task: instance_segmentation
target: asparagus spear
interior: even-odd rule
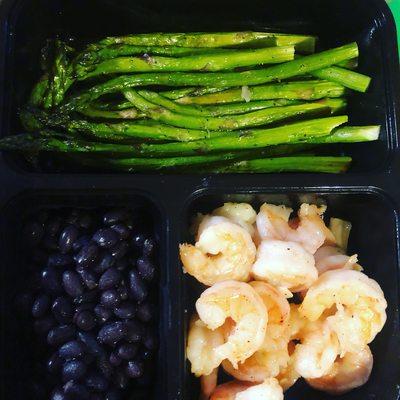
[[[125,93],[126,98],[137,108],[146,114],[151,119],[165,123],[169,125],[191,129],[222,130],[235,130],[243,128],[264,125],[302,115],[307,115],[325,112],[330,109],[321,103],[307,103],[296,105],[281,107],[275,107],[256,111],[244,114],[218,117],[207,117],[178,114],[158,105],[152,103],[145,99],[136,92],[128,89]]]
[[[136,147],[137,155],[151,157],[181,155],[190,155],[207,154],[215,152],[251,149],[258,149],[280,144],[287,144],[307,142],[312,138],[328,135],[336,127],[344,123],[349,119],[345,116],[316,119],[268,129],[257,129],[245,131],[232,132],[231,134],[205,140],[199,140],[192,142],[187,142],[160,144],[141,144]]]
[[[203,33],[161,33],[137,34],[119,37],[109,37],[102,40],[97,44],[91,46],[91,50],[116,44],[127,44],[137,46],[166,46],[189,47],[209,47],[213,48],[220,47],[245,46],[261,47],[270,46],[296,46],[297,52],[313,53],[315,48],[316,38],[312,36],[302,35],[297,35],[263,32],[223,32]]]
[[[222,106],[211,106],[205,107],[194,105],[185,105],[179,104],[160,95],[154,92],[146,90],[136,92],[145,99],[154,104],[164,107],[169,110],[180,114],[193,116],[212,117],[224,115],[232,115],[237,114],[237,110],[242,111],[238,114],[247,112],[271,107],[292,104],[286,99],[281,100],[262,102],[258,106],[250,103],[238,104],[226,104]],[[291,103],[296,105],[296,102]]]
[[[294,100],[278,99],[276,100],[257,101],[246,103],[235,103],[210,106],[202,106],[206,115],[215,116],[220,116],[240,114],[272,107],[285,106],[299,104],[302,102]],[[144,113],[139,112],[136,108],[132,108],[132,103],[128,101],[116,104],[117,110],[108,111],[104,108],[104,104],[101,104],[100,109],[96,108],[97,104],[78,111],[82,114],[92,118],[121,119],[140,119],[146,116]],[[333,103],[328,105],[332,110],[333,113],[337,109],[338,105]],[[344,105],[344,100],[341,100],[339,104]],[[130,108],[126,107],[128,104]]]
[[[335,129],[330,135],[318,139],[318,143],[349,143],[360,142],[373,141],[378,140],[380,132],[380,126],[346,126]],[[312,138],[309,142],[313,142]]]
[[[342,173],[347,171],[352,160],[351,157],[347,157],[341,156],[337,157],[317,156],[292,156],[290,157],[284,157],[268,158],[248,160],[233,163],[225,166],[208,168],[208,172],[221,173],[268,173],[291,172],[308,172],[331,173]],[[116,160],[115,164],[118,164],[118,160]]]
[[[354,90],[360,92],[366,92],[369,86],[371,81],[370,77],[356,72],[335,66],[331,66],[331,67],[315,71],[310,72],[313,76],[321,79],[325,79],[342,85],[346,87]]]
[[[222,52],[227,53],[229,50],[225,49],[215,48],[214,49],[193,47],[189,48],[185,47],[167,46],[137,46],[126,44],[118,44],[100,48],[94,51],[86,50],[79,54],[74,63],[84,64],[85,65],[97,63],[102,61],[124,56],[142,55],[147,54],[151,55],[179,57],[200,54],[206,54],[212,52],[214,55]],[[230,50],[232,52],[237,50]]]
[[[262,69],[241,72],[195,73],[184,72],[162,73],[136,74],[118,77],[101,84],[95,86],[78,96],[74,97],[67,103],[62,106],[61,111],[66,112],[72,111],[96,100],[103,95],[110,93],[120,92],[132,87],[152,85],[183,86],[204,86],[227,87],[245,85],[255,85],[262,84],[304,74],[311,71],[321,69],[336,64],[341,61],[353,58],[358,56],[358,47],[356,43],[350,44],[316,54],[306,56],[301,59],[292,61]]]
[[[279,47],[245,50],[234,52],[189,56],[178,58],[145,55],[141,57],[121,57],[104,61],[98,64],[88,66],[77,64],[75,70],[78,80],[83,80],[94,77],[110,74],[118,74],[142,72],[154,72],[158,71],[163,72],[190,71],[217,71],[233,69],[239,67],[245,67],[257,65],[280,63],[286,61],[294,60],[294,47],[287,46],[285,47]]]
[[[300,81],[280,83],[250,87],[248,87],[249,95],[251,101],[256,100],[282,99],[315,100],[327,97],[339,97],[344,95],[345,91],[344,86],[328,81],[311,80],[309,81]],[[243,92],[243,88],[234,88],[215,93],[198,96],[186,96],[177,99],[177,102],[184,104],[199,104],[197,105],[223,103],[244,102]]]

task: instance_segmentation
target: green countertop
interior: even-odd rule
[[[400,43],[400,0],[387,0],[388,3],[393,13],[394,17],[396,21],[397,29],[397,33],[398,43]],[[400,45],[399,47],[399,52],[400,50]]]

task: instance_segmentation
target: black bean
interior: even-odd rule
[[[58,217],[54,217],[48,220],[45,225],[45,231],[48,236],[55,237],[58,233],[60,229],[61,225],[61,218],[57,216]]]
[[[121,209],[116,209],[110,211],[105,214],[104,213],[103,221],[105,225],[111,225],[124,221],[129,217],[129,213],[125,210]]]
[[[54,316],[45,316],[45,317],[38,319],[34,322],[34,329],[37,334],[41,336],[46,335],[49,331],[51,329],[55,326],[57,322],[56,321],[53,317]]]
[[[79,234],[79,231],[76,226],[70,225],[69,224],[61,233],[58,244],[61,252],[61,253],[65,254],[69,252],[73,247],[73,245],[77,239]]]
[[[69,270],[65,271],[64,272],[62,278],[63,282],[63,286],[66,292],[72,297],[77,297],[83,294],[84,290],[81,280],[77,272]]]
[[[42,224],[36,221],[33,221],[29,223],[24,227],[23,232],[24,240],[27,245],[31,247],[35,247],[39,244],[43,237],[44,233],[44,229]]]
[[[130,230],[129,229],[125,224],[121,223],[117,223],[117,224],[111,226],[111,230],[112,229],[118,234],[120,238],[125,240],[126,239],[128,238],[130,234]]]
[[[128,267],[129,263],[127,258],[125,257],[120,259],[115,262],[115,268],[120,271],[123,271]]]
[[[90,400],[104,400],[103,394],[99,393],[91,393],[90,396]]]
[[[59,272],[53,268],[46,268],[42,270],[41,277],[41,282],[43,289],[44,289],[49,293],[55,294],[59,293],[63,291],[62,285],[62,281],[61,276]]]
[[[74,304],[79,305],[86,303],[92,303],[97,301],[99,293],[96,289],[93,290],[85,292],[79,296],[74,298]]]
[[[154,309],[153,305],[147,302],[143,302],[145,303],[140,304],[137,309],[137,318],[141,320],[143,322],[148,322],[153,318],[154,314]]]
[[[99,257],[98,262],[93,268],[95,272],[99,273],[99,274],[104,272],[105,271],[109,268],[113,266],[116,260],[114,258],[109,252],[102,252]]]
[[[133,361],[129,361],[127,366],[126,369],[126,374],[131,378],[138,378],[142,376],[144,371],[144,365],[141,361],[131,360]]]
[[[105,307],[112,308],[116,307],[120,302],[121,300],[118,292],[114,289],[110,289],[105,291],[101,294],[101,304],[105,306]]]
[[[124,338],[127,333],[127,329],[126,325],[122,322],[116,321],[118,322],[113,322],[105,324],[100,330],[98,334],[98,340],[103,343],[113,346],[118,342]]]
[[[147,369],[145,365],[145,373],[140,377],[135,380],[135,385],[139,387],[149,387],[151,384],[153,380],[153,377],[151,373],[146,373],[146,370],[150,370],[151,372],[151,367]]]
[[[47,341],[49,345],[53,346],[57,346],[61,345],[74,338],[76,333],[76,328],[71,325],[61,325],[50,330],[47,337]]]
[[[149,257],[153,255],[154,254],[155,246],[155,242],[154,240],[150,238],[146,238],[143,243],[143,255],[147,257]]]
[[[130,319],[135,317],[137,310],[137,309],[136,305],[131,302],[126,301],[114,308],[114,312],[117,317],[124,319]]]
[[[94,311],[100,323],[103,324],[109,320],[113,315],[113,312],[109,309],[99,304],[95,307]]]
[[[138,351],[139,347],[137,344],[124,343],[120,345],[119,344],[117,351],[118,356],[122,359],[127,360],[132,360],[136,355]]]
[[[75,307],[76,312],[87,311],[94,311],[94,309],[96,305],[95,303],[83,303]]]
[[[107,390],[108,388],[108,380],[102,375],[98,373],[92,372],[87,376],[85,381],[86,387],[93,391],[99,392],[103,392]]]
[[[130,294],[132,298],[140,303],[140,302],[144,301],[148,294],[146,286],[136,270],[131,270],[129,273],[129,284]]]
[[[129,379],[127,375],[125,370],[122,368],[118,368],[114,373],[113,377],[113,381],[116,387],[123,390],[124,389],[126,389],[129,383]]]
[[[79,340],[84,343],[88,352],[93,355],[97,357],[104,356],[105,354],[105,350],[101,344],[99,344],[95,335],[91,333],[87,332],[79,332],[78,335]]]
[[[146,235],[142,233],[138,233],[134,235],[132,239],[133,243],[136,247],[142,248],[145,240],[146,240]]]
[[[69,360],[67,359],[72,359],[83,356],[83,355],[85,351],[85,347],[83,343],[79,341],[75,340],[74,341],[70,341],[62,345],[59,350],[59,355],[64,359]]]
[[[78,252],[80,250],[85,246],[86,246],[90,243],[91,239],[89,235],[85,235],[81,236],[73,243],[72,248],[74,252]]]
[[[97,258],[98,258],[99,250],[98,246],[94,243],[93,242],[89,242],[89,243],[81,248],[79,252],[75,257],[75,260],[78,265],[87,266],[91,264],[96,262]]]
[[[122,399],[122,395],[120,391],[115,389],[106,393],[104,400],[120,400]]]
[[[40,294],[35,300],[32,307],[32,313],[33,317],[38,318],[42,317],[46,314],[49,309],[50,305],[50,297],[45,294]]]
[[[98,279],[96,273],[88,269],[87,269],[80,267],[77,270],[82,280],[86,286],[89,290],[95,289],[98,285]]]
[[[111,352],[110,357],[109,355],[109,360],[110,364],[116,367],[117,366],[121,365],[122,361],[122,360],[115,352]]]
[[[97,360],[97,366],[100,371],[107,379],[111,379],[113,372],[114,368],[110,363],[107,357],[105,356],[101,357]]]
[[[117,260],[122,258],[128,253],[129,249],[129,244],[125,241],[121,241],[116,244],[110,249],[111,255]]]
[[[125,282],[126,281],[121,281],[121,282],[117,290],[119,294],[121,300],[124,301],[128,300],[129,296],[129,290]]]
[[[78,360],[71,360],[64,363],[62,374],[64,382],[68,382],[70,380],[78,380],[84,376],[87,370],[86,364],[82,361]]]
[[[155,269],[154,265],[148,258],[144,257],[138,259],[136,264],[137,268],[138,271],[141,277],[146,280],[149,281],[153,280],[153,279],[155,275]]]
[[[114,268],[110,268],[104,272],[101,277],[99,281],[99,289],[101,290],[105,290],[110,289],[117,285],[120,281],[122,276],[121,277],[121,273],[116,269]]]
[[[48,359],[47,364],[47,370],[52,374],[56,374],[61,370],[62,366],[62,360],[59,356],[58,352],[56,352]]]
[[[110,228],[101,228],[94,234],[92,240],[97,243],[100,247],[109,248],[113,247],[119,240],[119,236],[118,236],[117,232]]]
[[[155,334],[152,330],[153,329],[147,329],[147,331],[142,341],[144,345],[148,350],[153,351],[157,348],[157,338]]]
[[[65,324],[71,322],[73,315],[74,311],[71,302],[65,297],[57,297],[54,301],[52,305],[52,311],[54,316],[57,320],[60,323]]]
[[[77,383],[73,381],[69,381],[64,387],[64,391],[67,396],[68,400],[85,400],[89,399],[90,395],[88,389],[83,385]]]
[[[50,399],[53,400],[67,400],[67,396],[65,395],[63,390],[61,389],[55,389],[52,393]]]
[[[88,366],[90,366],[96,359],[97,358],[93,355],[89,353],[86,353],[82,358],[83,362]]]
[[[141,340],[144,334],[144,330],[143,325],[139,322],[135,320],[128,320],[130,321],[125,321],[126,331],[126,340],[131,343],[138,342]]]
[[[78,328],[84,331],[89,331],[95,327],[96,323],[96,319],[93,313],[89,311],[85,310],[87,311],[82,311],[77,313],[74,318],[74,321]]]
[[[71,256],[66,254],[61,254],[55,253],[57,254],[53,254],[48,257],[47,265],[50,267],[65,267],[71,265],[73,265],[73,260]]]

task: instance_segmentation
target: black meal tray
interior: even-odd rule
[[[382,132],[378,142],[339,147],[354,156],[354,167],[346,175],[307,174],[186,175],[164,174],[61,173],[35,170],[11,155],[0,154],[0,349],[0,399],[29,399],[33,396],[28,391],[29,370],[24,367],[24,360],[34,355],[34,342],[26,342],[13,312],[13,295],[17,290],[26,270],[19,253],[19,241],[22,219],[39,209],[74,206],[89,207],[124,205],[128,207],[140,204],[153,214],[153,225],[160,242],[159,313],[159,329],[160,347],[155,381],[151,386],[151,396],[132,392],[131,399],[168,400],[194,400],[198,398],[198,382],[192,377],[185,353],[187,325],[197,297],[203,288],[183,273],[179,260],[178,243],[191,240],[188,227],[193,213],[209,211],[225,201],[247,201],[258,207],[263,202],[286,203],[295,206],[304,201],[327,203],[330,214],[350,220],[353,224],[350,245],[351,251],[357,252],[367,274],[380,283],[388,301],[388,322],[372,345],[375,362],[371,378],[366,385],[338,398],[346,400],[364,399],[398,400],[400,396],[399,258],[400,160],[397,131],[400,87],[396,33],[391,13],[383,0],[250,0],[243,2],[232,0],[52,0],[0,0],[0,135],[4,136],[20,132],[18,109],[25,101],[33,84],[38,78],[40,49],[46,39],[58,36],[64,38],[74,37],[86,41],[113,34],[160,31],[197,31],[264,30],[317,34],[323,46],[333,46],[356,40],[360,46],[360,71],[373,76],[372,86],[366,95],[354,94],[350,101],[350,123],[355,124],[382,124]],[[284,397],[289,400],[303,398],[319,400],[331,397],[298,383]]]

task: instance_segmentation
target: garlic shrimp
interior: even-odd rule
[[[224,281],[216,284],[204,291],[196,303],[196,308],[200,318],[209,329],[215,330],[223,326],[226,321],[231,321],[232,327],[226,335],[224,339],[224,343],[215,348],[216,361],[220,363],[227,358],[236,369],[239,363],[244,361],[255,353],[261,346],[265,338],[265,334],[268,320],[267,310],[261,298],[249,284],[235,281]]]
[[[200,282],[208,286],[227,280],[248,281],[250,277],[250,271],[255,259],[256,253],[256,248],[248,231],[235,223],[224,217],[216,216],[207,216],[201,221],[198,231],[196,245],[184,244],[180,245],[180,257],[186,271]]]

